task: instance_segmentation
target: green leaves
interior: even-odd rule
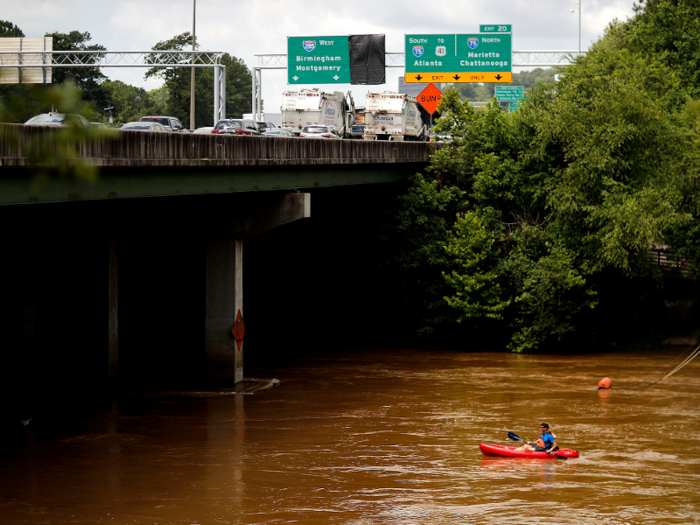
[[[21,142],[20,137],[11,126],[0,126],[0,138],[10,143],[27,157],[33,169],[32,186],[36,188],[49,183],[56,178],[70,178],[78,182],[91,183],[97,179],[99,169],[88,160],[80,157],[80,145],[97,138],[116,134],[115,130],[101,129],[91,126],[81,126],[77,117],[80,107],[80,91],[70,82],[61,86],[55,86],[49,89],[36,92],[38,106],[56,107],[58,113],[66,114],[66,125],[52,129],[47,133],[41,133],[33,136],[29,142]],[[0,122],[6,117],[0,110]]]
[[[148,70],[145,77],[157,76],[165,79],[165,86],[168,96],[162,113],[175,116],[188,126],[193,128],[211,125],[214,87],[214,74],[212,68],[195,68],[195,124],[190,126],[191,72],[190,68],[153,68]],[[242,60],[224,53],[220,62],[226,67],[226,110],[228,118],[241,118],[243,114],[252,111],[252,103],[250,95],[252,87],[252,76],[250,71]],[[184,63],[191,62],[192,33],[186,32],[165,41],[158,42],[152,49],[156,51],[170,50],[179,51],[180,61]],[[151,60],[155,62],[153,54]]]
[[[161,88],[147,92],[145,89],[132,86],[120,81],[108,81],[103,82],[103,87],[109,95],[111,106],[114,108],[113,115],[114,126],[120,126],[126,122],[137,121],[143,116],[148,115],[161,115],[166,114],[164,102],[158,96],[165,88]]]
[[[430,240],[412,248],[432,253],[431,265],[421,265],[423,283],[440,270],[447,288],[443,301],[456,312],[458,322],[485,320],[501,322],[499,330],[511,332],[510,349],[517,352],[532,351],[561,343],[575,332],[580,343],[591,330],[580,330],[586,324],[595,323],[597,338],[611,337],[618,323],[609,322],[610,311],[634,320],[650,317],[635,310],[648,306],[662,285],[661,274],[646,253],[660,244],[700,270],[700,102],[692,98],[698,86],[689,82],[700,68],[700,49],[671,25],[696,28],[698,0],[651,0],[640,8],[638,18],[626,24],[612,23],[603,39],[563,72],[561,82],[532,88],[519,113],[507,114],[494,105],[476,110],[461,100],[456,90],[449,90],[441,102],[436,132],[450,134],[454,140],[435,153],[428,171],[435,179],[417,178],[412,189],[423,200],[404,200],[413,219],[405,228],[415,233],[424,222],[432,227]],[[610,286],[647,300],[619,308]],[[451,210],[458,212],[456,222],[441,212]],[[444,247],[443,259],[434,251],[437,243]],[[646,48],[639,35],[650,38]],[[667,26],[672,37],[662,32]]]
[[[509,347],[516,352],[530,351],[536,349],[544,342],[552,338],[559,340],[567,333],[575,329],[575,319],[579,312],[596,306],[595,291],[586,287],[586,280],[575,266],[575,257],[561,246],[553,246],[545,244],[546,252],[537,258],[529,258],[521,251],[514,251],[505,265],[510,271],[517,285],[517,294],[514,301],[519,310],[511,325],[516,329]]]
[[[60,84],[70,81],[81,90],[83,99],[94,104],[96,108],[101,109],[109,103],[104,91],[101,86],[102,82],[107,78],[101,71],[99,67],[82,67],[80,68],[54,68],[52,74],[54,84]],[[91,38],[90,32],[80,32],[75,30],[68,33],[55,32],[44,35],[53,39],[53,51],[106,51],[105,47],[98,44],[87,45]]]
[[[458,322],[468,318],[486,317],[500,320],[504,309],[510,304],[510,300],[502,299],[503,292],[499,283],[497,274],[493,271],[497,258],[497,251],[494,247],[495,241],[494,235],[487,231],[476,214],[468,212],[458,216],[457,221],[445,247],[447,253],[457,265],[457,269],[443,275],[453,289],[453,295],[444,297],[448,305],[460,312]]]
[[[6,38],[7,37],[25,37],[25,35],[19,27],[12,23],[7,21],[0,20],[0,37]]]

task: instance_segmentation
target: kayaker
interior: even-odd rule
[[[555,439],[555,436],[550,432],[548,423],[542,423],[540,426],[541,435],[536,442],[529,442],[514,450],[526,450],[552,452],[559,449]]]

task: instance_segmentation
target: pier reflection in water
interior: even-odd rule
[[[247,373],[281,380],[278,387],[252,395],[236,395],[229,392],[165,392],[123,396],[105,413],[48,424],[37,420],[4,436],[0,456],[0,523],[151,524],[440,524],[471,523],[642,524],[700,523],[700,498],[696,492],[700,469],[700,364],[692,364],[662,383],[648,386],[667,370],[669,361],[678,351],[571,357],[405,350],[352,351],[318,354],[284,362],[274,361]],[[506,444],[509,429],[534,440],[541,420],[550,422],[561,446],[580,450],[579,460],[520,460],[482,457],[477,445],[481,442]],[[595,387],[602,376],[613,377],[613,388],[601,396]]]

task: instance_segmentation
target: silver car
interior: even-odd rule
[[[168,132],[162,124],[157,121],[135,121],[126,123],[120,127],[121,130],[138,131]]]
[[[49,113],[41,114],[33,117],[24,123],[24,125],[35,126],[61,126],[72,125],[80,127],[89,127],[90,123],[88,120],[80,115],[74,114],[67,114],[51,112]]]
[[[339,139],[341,138],[337,130],[335,130],[332,126],[320,125],[310,125],[304,127],[301,132],[299,136],[302,138],[311,138],[334,139]]]
[[[140,118],[140,122],[149,122],[154,121],[160,123],[164,127],[165,131],[171,132],[184,133],[189,133],[188,129],[184,127],[180,121],[177,118],[169,116],[144,116]]]
[[[262,134],[265,136],[292,137],[294,137],[293,133],[287,129],[283,128],[274,128],[265,130]]]

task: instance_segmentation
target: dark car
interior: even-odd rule
[[[364,132],[364,128],[365,128],[364,124],[356,124],[352,126],[351,131],[351,138],[356,139],[363,139]]]
[[[256,124],[259,130],[259,131],[264,132],[269,129],[274,129],[278,127],[273,123],[268,121],[256,121]]]
[[[248,119],[225,119],[217,122],[217,123],[211,133],[225,134],[248,135],[261,135],[261,134],[256,125],[255,121]]]
[[[145,122],[154,121],[159,122],[165,129],[167,131],[182,133],[190,133],[182,124],[177,118],[169,116],[144,116],[140,118],[140,122]]]

